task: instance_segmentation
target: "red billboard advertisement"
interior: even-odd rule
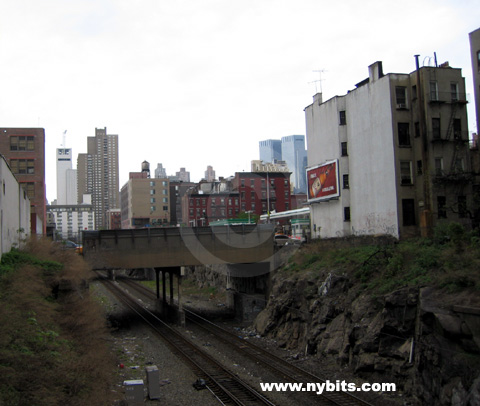
[[[307,170],[308,200],[309,202],[334,198],[339,196],[338,169],[338,160],[333,160],[317,166],[309,168]]]

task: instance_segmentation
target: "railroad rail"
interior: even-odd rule
[[[243,355],[251,359],[267,368],[285,382],[311,383],[316,382],[325,382],[325,379],[312,374],[307,371],[292,364],[264,349],[240,337],[236,334],[230,332],[187,309],[183,309],[186,314],[186,320],[195,324],[212,334],[217,338]],[[314,403],[322,405],[353,406],[375,406],[349,392],[341,391],[329,391],[318,395],[314,392],[304,392],[314,398]],[[152,299],[156,299],[154,293],[148,288],[128,279],[122,281],[146,297]]]
[[[273,403],[246,383],[226,369],[207,353],[199,348],[161,320],[154,314],[144,307],[139,304],[135,298],[128,294],[116,283],[111,281],[99,274],[101,280],[112,294],[116,297],[125,305],[134,312],[157,334],[163,339],[170,348],[172,352],[184,360],[192,369],[196,373],[197,377],[204,380],[207,387],[222,404],[232,404],[242,406],[253,405],[262,405],[275,406]]]

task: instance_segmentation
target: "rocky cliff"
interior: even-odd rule
[[[478,290],[470,290],[449,294],[439,288],[430,287],[426,284],[418,286],[401,286],[387,293],[379,294],[369,290],[351,273],[340,270],[310,268],[303,272],[280,271],[272,277],[272,288],[267,306],[256,318],[254,326],[258,333],[275,340],[279,346],[306,354],[317,361],[319,366],[333,363],[368,382],[395,382],[404,399],[408,399],[405,404],[418,405],[480,405],[480,304]]]

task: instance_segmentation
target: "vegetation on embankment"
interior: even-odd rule
[[[478,231],[466,232],[463,227],[456,223],[440,224],[436,227],[432,238],[419,238],[396,241],[381,240],[377,245],[370,239],[368,244],[357,243],[353,244],[351,240],[332,242],[325,249],[325,242],[321,240],[308,245],[297,252],[280,272],[286,277],[306,272],[313,274],[329,269],[338,275],[344,273],[359,284],[360,291],[369,292],[373,295],[389,293],[402,287],[415,287],[427,285],[442,289],[447,293],[455,293],[466,289],[480,292],[480,235]]]
[[[441,224],[431,239],[419,238],[398,241],[387,237],[355,237],[315,241],[300,248],[289,260],[287,264],[272,276],[269,299],[266,308],[255,318],[254,327],[259,334],[275,341],[278,346],[297,352],[297,358],[305,355],[315,367],[368,382],[396,382],[399,404],[449,406],[454,404],[471,405],[480,397],[480,334],[476,309],[480,308],[480,240],[477,232],[467,232],[457,224]]]
[[[82,258],[74,253],[46,240],[31,241],[23,250],[14,250],[2,256],[0,267],[0,364],[0,405],[101,405],[112,404],[111,389],[115,363],[110,354],[106,339],[108,332],[100,305],[91,298],[87,289],[90,273]]]

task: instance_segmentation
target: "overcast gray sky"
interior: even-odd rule
[[[368,75],[368,65],[379,60],[383,61],[384,72],[407,73],[415,70],[414,54],[420,54],[421,64],[432,65],[435,51],[439,63],[449,61],[452,67],[462,68],[470,95],[469,115],[470,131],[474,131],[473,90],[468,34],[480,27],[480,8],[477,0],[344,0],[337,2],[318,0],[137,0],[3,0],[0,4],[0,127],[44,127],[46,132],[47,196],[50,202],[56,197],[55,149],[61,146],[63,132],[67,129],[66,146],[73,148],[74,156],[86,151],[86,136],[94,136],[95,128],[107,128],[108,133],[120,135],[120,185],[127,181],[129,171],[139,171],[142,160],[150,161],[152,171],[161,162],[169,175],[184,167],[191,172],[192,181],[201,180],[208,165],[212,165],[218,176],[231,176],[237,171],[250,170],[250,161],[258,158],[258,141],[305,133],[304,110],[320,87],[318,70],[323,71],[321,83],[324,99],[344,94]]]

